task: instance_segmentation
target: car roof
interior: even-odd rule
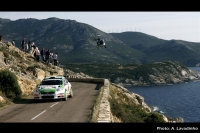
[[[47,77],[42,80],[61,80],[66,78],[63,76],[50,76],[52,77]]]

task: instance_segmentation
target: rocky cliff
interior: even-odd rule
[[[121,77],[115,78],[117,79],[113,83],[120,84],[127,87],[130,86],[142,86],[159,85],[172,84],[183,83],[192,81],[196,80],[200,80],[200,73],[197,71],[192,70],[185,66],[181,63],[176,61],[166,61],[162,62],[156,62],[152,64],[150,64],[138,66],[136,68],[132,68],[135,69],[137,72],[131,78]]]
[[[125,96],[128,97],[129,100],[133,103],[138,106],[140,106],[141,109],[145,110],[145,112],[149,113],[154,112],[152,107],[146,104],[145,101],[144,97],[141,96],[135,93],[127,91],[129,90],[124,87],[113,83],[111,83],[111,87],[115,89],[119,95],[119,93],[121,93]],[[163,118],[163,120],[167,123],[183,123],[184,121],[184,119],[180,117],[175,118],[171,118],[162,114],[161,114]],[[111,113],[112,118],[112,122],[123,122],[120,118],[115,116]],[[121,103],[125,103],[128,102],[124,99],[120,100]]]
[[[26,96],[30,95],[35,88],[37,84],[39,84],[44,77],[46,77],[56,75],[63,75],[64,73],[63,68],[61,68],[57,66],[51,65],[47,65],[44,63],[35,61],[33,54],[31,52],[27,53],[22,52],[20,49],[12,45],[11,42],[4,41],[0,41],[0,71],[3,70],[8,70],[12,72],[16,75],[18,79],[18,83],[22,91],[22,95],[25,96]],[[5,102],[4,98],[1,95],[0,98],[0,102]]]

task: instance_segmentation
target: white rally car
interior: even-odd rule
[[[43,79],[41,83],[36,88],[33,92],[34,98],[35,100],[40,99],[61,99],[65,101],[66,101],[68,97],[73,97],[73,92],[71,83],[63,76],[53,76],[51,77],[50,77]]]

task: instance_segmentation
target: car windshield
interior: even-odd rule
[[[45,80],[47,81],[42,81],[41,85],[62,85],[62,80]]]

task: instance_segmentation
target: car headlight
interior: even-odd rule
[[[36,88],[36,92],[39,92],[39,90],[40,89]]]
[[[57,88],[56,91],[61,91],[63,89],[61,88]]]
[[[39,92],[40,88],[41,87],[37,87],[36,90],[36,92]]]

